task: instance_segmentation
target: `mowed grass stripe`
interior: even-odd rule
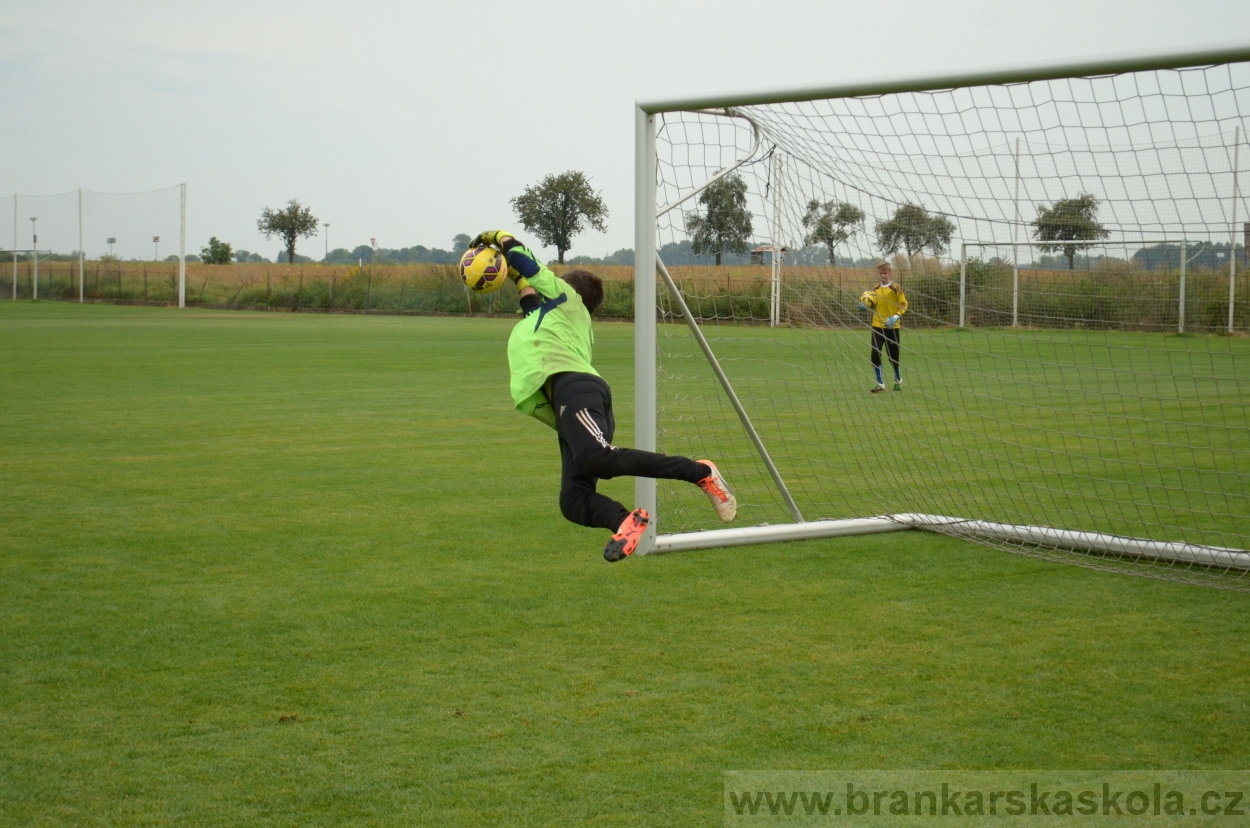
[[[569,525],[557,514],[558,460],[553,434],[511,411],[503,353],[509,321],[260,314],[0,302],[0,823],[54,825],[516,824],[703,825],[721,819],[721,771],[736,768],[915,768],[1246,767],[1250,641],[1244,595],[1050,565],[919,532],[661,556],[608,565],[598,556],[605,534]],[[599,363],[615,389],[622,445],[631,441],[631,326],[598,326]],[[628,502],[632,482],[611,480],[606,488]]]

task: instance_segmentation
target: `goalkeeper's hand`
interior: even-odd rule
[[[862,302],[861,301],[858,305],[858,309],[861,311],[865,311],[869,310],[868,306]]]
[[[898,324],[900,320],[900,316],[896,314],[887,318],[884,323],[887,329],[892,329]]]
[[[493,230],[481,233],[470,242],[471,247],[486,245],[497,247],[501,247],[501,240],[505,238],[516,238],[510,231],[498,230]]]

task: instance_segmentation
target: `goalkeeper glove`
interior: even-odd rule
[[[900,317],[897,313],[887,318],[884,323],[886,328],[891,329],[895,327],[900,321]]]
[[[475,247],[485,245],[501,247],[501,239],[509,237],[516,238],[510,231],[498,230],[493,230],[481,233],[470,242],[470,247]]]
[[[862,302],[861,301],[858,305],[858,309],[861,311],[867,311],[868,309],[867,305]]]

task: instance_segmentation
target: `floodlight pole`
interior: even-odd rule
[[[160,236],[153,236],[154,250],[154,262],[159,262],[159,248]]]
[[[38,301],[38,254],[36,225],[37,217],[29,217],[32,224],[32,246],[33,268],[33,291],[32,300]]]
[[[330,222],[324,222],[323,225],[325,229],[325,251],[324,262],[328,264],[328,229],[330,226]]]

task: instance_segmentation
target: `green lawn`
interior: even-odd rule
[[[725,769],[910,768],[1250,768],[1250,616],[1246,595],[1040,562],[930,534],[907,533],[649,557],[608,565],[599,557],[605,534],[572,526],[558,516],[558,457],[550,431],[510,411],[504,350],[509,321],[227,312],[0,302],[0,825],[720,825]],[[632,418],[632,327],[605,323],[597,331],[600,367],[616,389],[620,444],[629,443]],[[631,481],[612,481],[606,489],[628,501]]]
[[[1076,330],[908,329],[903,333],[903,393],[868,394],[872,380],[867,329],[781,329],[709,326],[706,334],[806,519],[901,513],[924,513],[1243,549],[1250,548],[1250,409],[1250,338]],[[726,459],[742,504],[742,519],[748,523],[788,521],[788,512],[701,352],[683,326],[662,326],[660,367],[661,445],[670,452]],[[707,510],[681,486],[663,486],[675,508],[666,510],[679,529],[712,528]]]

